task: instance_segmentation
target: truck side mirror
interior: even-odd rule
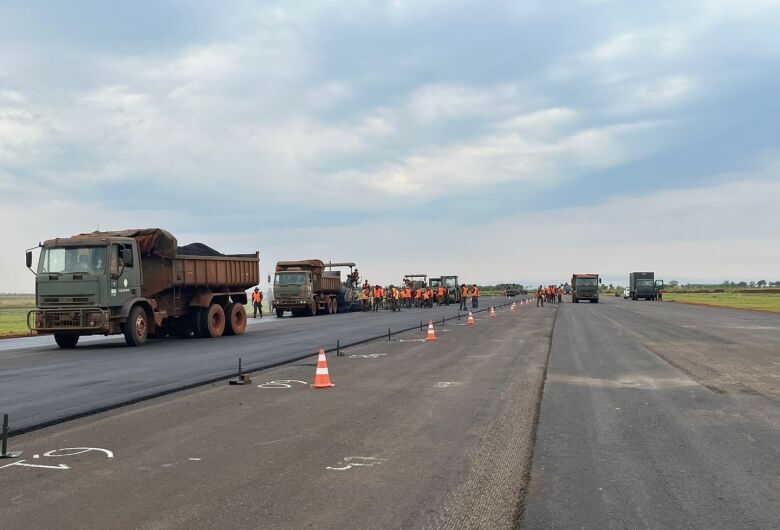
[[[124,248],[122,251],[122,257],[123,263],[125,267],[133,267],[133,256],[132,249],[130,248]]]
[[[27,250],[29,251],[26,252],[26,264],[27,268],[31,268],[32,266],[32,251]]]

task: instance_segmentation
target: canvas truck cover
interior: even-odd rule
[[[276,264],[275,272],[280,272],[294,270],[300,270],[309,271],[315,274],[322,274],[325,269],[325,264],[321,260],[313,259],[308,260],[290,261],[281,261]]]
[[[165,230],[157,228],[151,228],[147,229],[132,229],[120,231],[98,231],[80,234],[73,236],[66,241],[58,239],[50,240],[45,243],[46,246],[64,244],[73,245],[94,243],[106,238],[119,237],[133,238],[137,241],[139,252],[142,254],[153,254],[161,257],[173,259],[177,254],[177,240],[173,235]]]

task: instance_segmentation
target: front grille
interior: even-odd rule
[[[40,296],[40,306],[55,306],[59,307],[66,306],[80,306],[95,305],[95,297],[88,295],[72,295],[68,296]]]
[[[28,326],[31,330],[44,331],[53,331],[69,329],[101,329],[107,324],[109,316],[107,311],[99,308],[82,308],[63,309],[61,310],[43,309],[33,310],[28,313]]]

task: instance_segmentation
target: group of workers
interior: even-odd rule
[[[546,288],[539,284],[536,294],[536,303],[537,307],[541,306],[543,307],[545,302],[552,303],[562,303],[564,292],[563,286],[548,285]]]
[[[383,308],[393,311],[399,311],[403,308],[431,308],[435,305],[449,305],[450,299],[446,288],[442,286],[435,287],[425,286],[412,286],[398,287],[391,285],[386,288],[379,285],[372,286],[366,281],[363,285],[361,291],[362,312],[376,312]],[[472,308],[478,308],[479,288],[474,284],[471,291],[464,283],[461,287],[461,297],[460,310],[466,310],[468,298],[472,298]]]

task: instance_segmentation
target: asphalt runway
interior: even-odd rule
[[[598,304],[563,304],[557,315],[535,444],[533,465],[523,520],[525,528],[780,528],[780,315],[664,303],[604,299]]]
[[[133,405],[14,437],[12,449],[25,451],[18,461],[0,461],[4,500],[0,505],[0,520],[4,529],[51,528],[67,529],[156,528],[473,528],[514,529],[531,460],[533,433],[556,310],[524,306],[515,312],[500,309],[494,319],[482,312],[473,328],[456,319],[437,329],[437,342],[424,342],[425,332],[415,331],[349,348],[342,357],[328,355],[328,368],[335,387],[322,390],[309,389],[316,370],[313,358],[259,372],[249,386],[230,386],[222,382]]]
[[[139,348],[127,348],[121,336],[93,338],[71,350],[60,350],[50,336],[0,341],[0,413],[10,413],[12,432],[139,399],[210,380],[229,377],[236,372],[239,356],[245,368],[257,368],[282,363],[325,348],[335,348],[338,339],[343,344],[367,339],[387,332],[389,328],[396,331],[424,322],[457,316],[458,306],[453,305],[424,309],[410,309],[395,313],[384,310],[377,313],[348,313],[310,317],[276,319],[270,316],[262,324],[250,325],[245,336],[213,339],[177,338],[153,340]],[[484,297],[480,299],[480,308],[503,303],[508,299]]]

